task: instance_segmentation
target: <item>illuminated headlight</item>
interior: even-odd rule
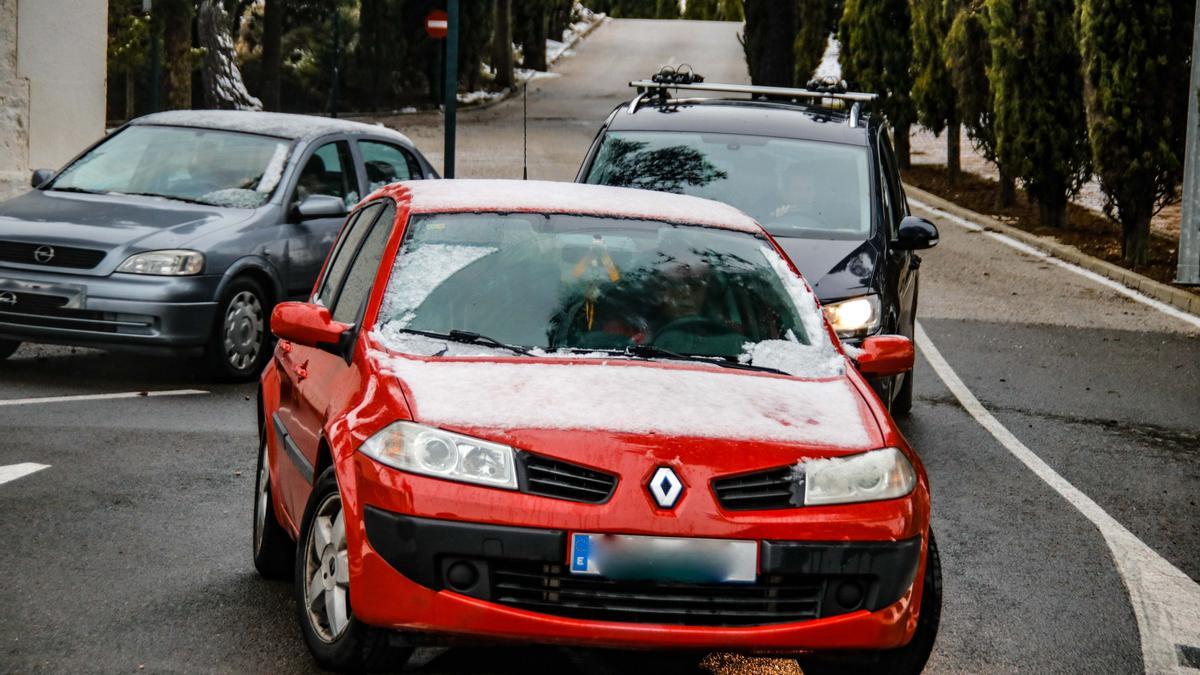
[[[856,455],[805,461],[797,467],[804,472],[804,505],[813,505],[849,503],[883,500],[901,497],[911,492],[916,482],[915,471],[905,455],[895,448],[887,448]]]
[[[188,250],[161,250],[140,253],[129,257],[117,268],[116,272],[150,275],[185,276],[198,274],[204,269],[204,255],[200,252]]]
[[[517,484],[513,451],[510,447],[409,422],[396,422],[373,435],[360,446],[360,451],[378,462],[402,470],[446,479],[516,490]]]
[[[858,337],[868,335],[879,329],[882,317],[878,295],[872,294],[825,305],[823,309],[826,317],[837,334],[841,338]]]

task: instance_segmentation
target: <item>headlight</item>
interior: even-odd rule
[[[151,275],[185,276],[198,274],[204,269],[204,255],[200,252],[188,250],[162,250],[139,253],[129,257],[117,268],[116,272]]]
[[[915,471],[903,453],[892,447],[856,455],[805,461],[797,467],[804,472],[804,505],[848,503],[883,500],[901,497],[912,491],[916,482]]]
[[[378,462],[402,470],[451,480],[467,482],[515,490],[517,485],[513,451],[510,447],[409,422],[396,422],[373,435],[360,446],[360,451]]]
[[[880,327],[882,317],[879,298],[873,294],[825,305],[823,309],[826,317],[839,337],[843,338],[864,336],[876,331]]]

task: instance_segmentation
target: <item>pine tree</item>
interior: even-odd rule
[[[901,168],[910,167],[909,130],[916,116],[911,94],[913,80],[910,68],[912,59],[911,23],[908,0],[846,0],[839,27],[840,55],[844,78],[859,88],[880,94],[879,107],[895,131],[895,151]]]
[[[960,171],[960,127],[954,81],[947,66],[945,44],[953,21],[961,8],[959,0],[911,0],[914,80],[912,94],[917,113],[917,120],[937,136],[946,131],[948,176],[951,183],[955,182]]]
[[[962,125],[975,150],[998,168],[1000,188],[999,207],[1009,207],[1015,204],[1015,182],[1010,171],[1000,162],[996,152],[994,98],[988,76],[991,60],[991,52],[986,25],[986,11],[982,0],[975,0],[956,15],[948,34],[945,49],[946,63],[957,98],[957,107]]]
[[[1084,111],[1080,59],[1072,5],[1062,0],[987,0],[989,42],[993,56],[988,76],[994,93],[996,149],[1002,165],[1009,167],[1039,206],[1041,224],[1050,227],[1065,226],[1067,204],[1090,175],[1090,156]]]
[[[1105,194],[1105,212],[1122,225],[1122,256],[1130,264],[1145,264],[1152,214],[1177,198],[1177,187],[1182,178],[1182,154],[1187,118],[1188,58],[1195,3],[1191,0],[1081,0],[1077,7],[1084,78],[1084,91],[1092,156],[1101,188]]]
[[[744,4],[745,14],[745,26],[739,39],[742,43],[753,85],[770,86],[792,86],[795,75],[795,61],[794,44],[797,22],[795,1],[777,3],[770,0],[746,0]]]

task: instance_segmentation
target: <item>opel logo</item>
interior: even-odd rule
[[[16,295],[14,293],[7,291],[0,291],[0,305],[6,305],[11,306],[16,305],[18,300]]]
[[[55,257],[55,251],[51,246],[43,245],[35,249],[33,255],[35,261],[44,264],[48,263]]]
[[[670,467],[663,466],[658,468],[651,477],[647,485],[648,490],[659,508],[670,509],[676,505],[684,490],[683,483]]]

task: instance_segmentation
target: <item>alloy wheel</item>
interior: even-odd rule
[[[234,295],[230,300],[225,317],[223,330],[225,355],[230,365],[237,370],[244,370],[256,362],[263,346],[264,328],[263,306],[258,297],[251,291],[243,290]]]
[[[305,568],[306,608],[309,622],[317,636],[324,642],[333,642],[345,632],[350,622],[349,593],[349,569],[344,520],[340,496],[335,492],[325,497],[318,507],[305,546]]]

